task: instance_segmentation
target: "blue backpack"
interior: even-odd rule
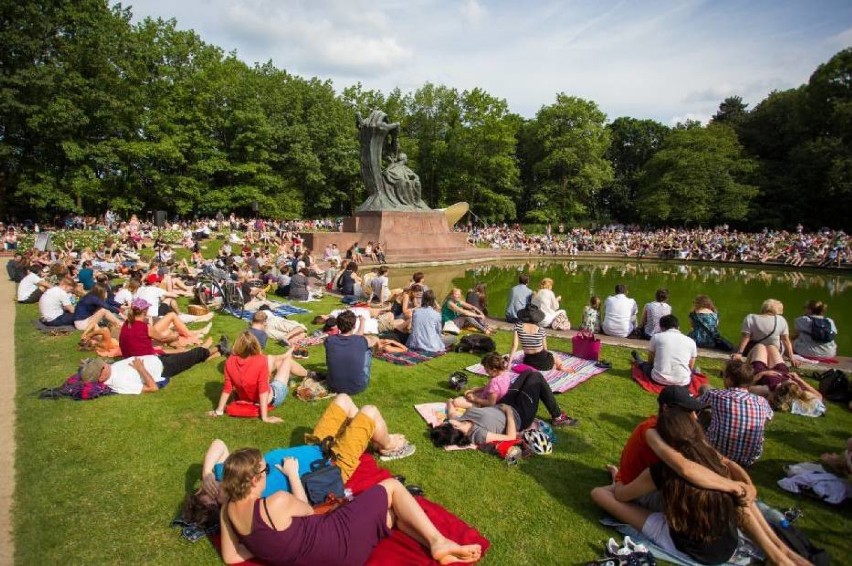
[[[830,319],[824,317],[818,318],[812,317],[808,317],[811,322],[811,331],[808,333],[815,342],[820,343],[828,343],[833,341],[836,337],[836,333],[833,329]]]

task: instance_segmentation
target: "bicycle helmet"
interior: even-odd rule
[[[539,455],[551,454],[553,449],[553,444],[545,433],[539,430],[528,430],[523,433],[522,438],[525,445],[533,452]]]
[[[468,383],[468,379],[467,375],[460,371],[458,371],[451,374],[448,381],[449,387],[457,391],[461,391],[466,387]]]

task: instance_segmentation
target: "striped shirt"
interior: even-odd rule
[[[544,329],[538,326],[536,333],[529,333],[525,331],[523,322],[519,322],[515,325],[514,330],[518,335],[521,346],[524,351],[538,351],[542,349],[546,335]]]

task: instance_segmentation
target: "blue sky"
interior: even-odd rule
[[[753,107],[771,91],[791,88],[806,82],[816,66],[852,44],[852,1],[655,1],[457,0],[129,0],[136,21],[147,16],[176,19],[180,29],[193,29],[207,42],[232,52],[248,63],[271,61],[278,67],[299,75],[332,80],[338,90],[360,81],[366,87],[387,92],[397,86],[407,93],[430,81],[462,90],[481,87],[494,96],[506,99],[511,110],[529,118],[561,92],[595,101],[611,120],[620,116],[653,118],[669,125],[687,118],[707,120],[726,96],[739,95]]]

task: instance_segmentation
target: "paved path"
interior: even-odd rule
[[[16,384],[14,330],[16,309],[14,301],[15,295],[15,284],[9,281],[4,272],[0,286],[0,360],[5,360],[0,376],[0,451],[0,565],[8,565],[13,563],[12,511],[15,476],[14,456],[15,448],[15,406]]]

